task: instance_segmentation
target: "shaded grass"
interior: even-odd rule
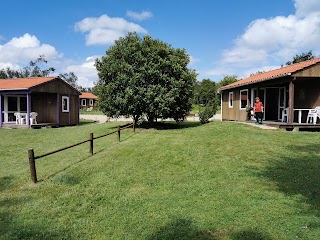
[[[33,130],[12,130],[0,129],[0,136],[6,136],[7,141],[1,143],[2,168],[0,170],[0,239],[43,239],[46,234],[46,239],[224,239],[264,239],[318,239],[320,232],[319,185],[319,152],[316,144],[320,139],[318,133],[307,133],[276,131],[267,131],[240,124],[223,122],[215,122],[204,125],[189,124],[176,128],[170,123],[164,125],[160,128],[138,129],[134,137],[129,130],[123,134],[124,141],[117,145],[116,136],[95,141],[95,154],[91,158],[88,153],[88,146],[75,148],[44,159],[36,164],[41,182],[35,185],[30,183],[26,150],[31,146],[40,154],[87,138],[90,132],[101,134],[115,127],[114,123],[84,125],[79,127]]]

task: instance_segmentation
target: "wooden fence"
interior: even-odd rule
[[[111,135],[117,133],[117,138],[119,143],[120,142],[121,130],[123,130],[130,127],[133,127],[133,131],[135,132],[135,125],[132,123],[122,126],[118,126],[117,130],[114,131],[100,136],[94,137],[93,133],[90,133],[89,138],[89,139],[77,143],[66,147],[61,148],[57,150],[53,151],[37,156],[34,155],[34,149],[30,149],[28,150],[28,154],[30,170],[31,178],[33,183],[37,183],[36,165],[35,160],[38,159],[57,153],[80,145],[89,142],[89,153],[93,156],[94,140]]]

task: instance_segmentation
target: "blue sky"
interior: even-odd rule
[[[49,2],[37,0],[30,1],[20,0],[1,2],[0,29],[0,68],[8,66],[12,68],[18,68],[24,66],[31,60],[42,54],[46,56],[50,67],[55,67],[58,73],[74,71],[79,78],[79,82],[83,87],[93,86],[93,82],[97,80],[96,70],[93,65],[95,58],[105,54],[105,50],[113,44],[114,40],[130,31],[136,31],[142,35],[147,34],[164,41],[178,48],[185,48],[191,57],[190,67],[196,70],[198,74],[198,79],[209,78],[214,81],[219,81],[225,75],[234,74],[242,78],[258,71],[276,68],[301,52],[311,50],[318,56],[320,52],[320,0],[314,0],[213,0],[186,1],[180,0],[107,0],[73,1],[58,0]]]

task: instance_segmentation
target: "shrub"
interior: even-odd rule
[[[210,118],[215,114],[215,110],[213,106],[207,106],[202,110],[200,110],[199,115],[199,119],[202,125],[203,124],[208,123]]]

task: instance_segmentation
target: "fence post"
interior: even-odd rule
[[[33,183],[37,183],[36,167],[35,164],[34,150],[33,149],[29,149],[28,152],[29,162],[31,177]]]
[[[93,154],[93,141],[94,141],[93,137],[93,133],[90,133],[90,143],[89,152],[92,156]]]
[[[118,126],[118,131],[117,129],[118,133],[118,142],[120,142],[120,126]]]

